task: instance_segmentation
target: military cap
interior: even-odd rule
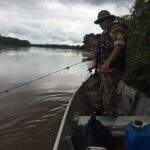
[[[115,19],[116,16],[110,14],[110,12],[106,10],[103,10],[99,12],[98,15],[97,20],[93,23],[98,24],[99,24],[99,21],[100,23],[103,19],[108,18],[110,17]]]

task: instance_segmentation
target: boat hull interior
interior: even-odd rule
[[[88,122],[92,114],[95,110],[96,106],[96,101],[98,100],[99,96],[99,92],[100,80],[98,76],[96,75],[92,75],[84,82],[78,90],[73,96],[66,110],[61,126],[60,130],[59,130],[53,150],[75,150],[74,146],[72,142],[72,137],[74,133],[75,130],[81,126],[85,126]],[[121,115],[115,117],[111,116],[107,116],[102,114],[96,114],[96,120],[100,121],[100,122],[110,130],[114,139],[114,149],[117,150],[123,150],[124,148],[124,128],[128,123],[133,122],[136,120],[140,120],[144,123],[150,123],[150,99],[145,96],[145,95],[134,89],[128,86],[128,85],[121,81],[118,86],[117,110]]]

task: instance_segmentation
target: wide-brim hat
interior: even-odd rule
[[[93,23],[98,24],[100,23],[98,22],[100,22],[106,18],[114,18],[114,20],[116,16],[110,14],[110,12],[106,10],[103,10],[99,12],[98,15],[97,20]]]

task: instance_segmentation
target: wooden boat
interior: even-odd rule
[[[86,125],[91,115],[95,108],[96,101],[98,97],[99,91],[99,84],[100,84],[97,76],[93,75],[86,80],[72,97],[68,105],[62,120],[60,128],[54,145],[53,150],[75,150],[75,149],[72,142],[72,137],[74,133],[73,130],[82,125]],[[108,127],[109,127],[110,132],[111,132],[115,142],[115,150],[123,150],[124,148],[124,128],[127,124],[136,120],[140,120],[144,123],[150,123],[150,99],[148,98],[138,91],[130,87],[123,82],[121,81],[119,84],[118,88],[118,92],[117,109],[119,113],[124,115],[122,115],[117,117],[105,116],[98,115],[96,118],[98,120],[104,125]],[[99,150],[98,147],[97,150]],[[94,150],[97,148],[93,149]],[[92,150],[92,146],[91,149]]]

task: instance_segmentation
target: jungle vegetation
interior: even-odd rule
[[[134,6],[131,11],[131,15],[130,16],[126,16],[126,21],[128,28],[128,43],[126,53],[126,68],[125,79],[127,83],[142,91],[148,95],[149,97],[150,95],[150,0],[136,0]]]

